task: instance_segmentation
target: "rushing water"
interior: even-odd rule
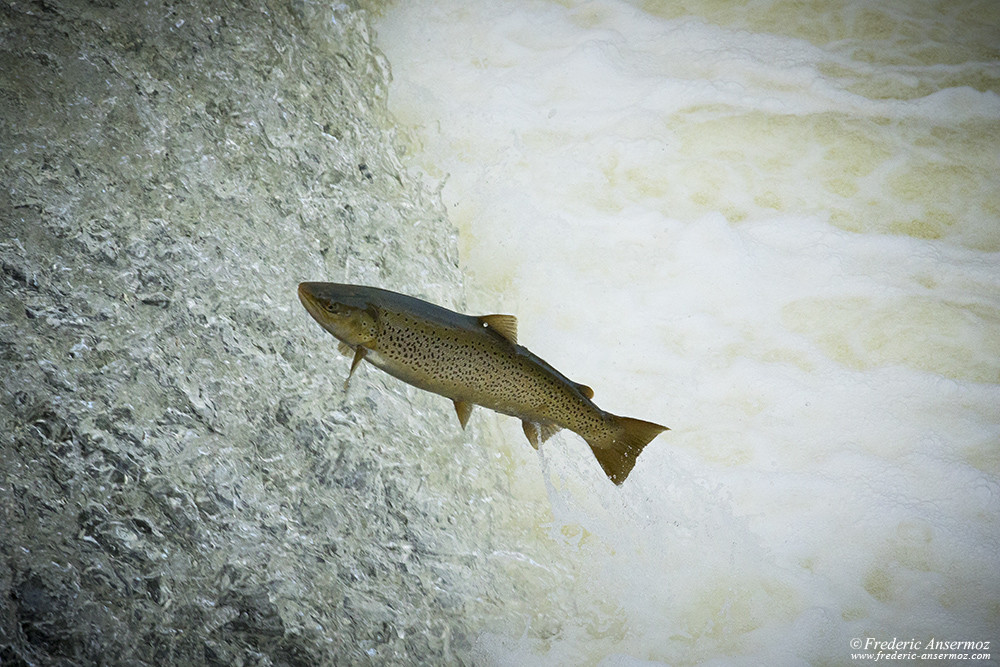
[[[483,663],[732,664],[849,663],[853,640],[990,641],[994,661],[1000,649],[1000,357],[1000,96],[1000,5],[990,2],[797,3],[774,0],[741,6],[703,1],[672,3],[414,0],[386,8],[378,23],[378,39],[394,70],[390,101],[412,164],[438,187],[459,234],[462,266],[471,280],[469,303],[476,311],[516,313],[522,342],[573,379],[593,386],[602,408],[672,426],[650,445],[621,489],[607,483],[579,437],[560,433],[535,456],[512,419],[477,416],[525,502],[523,542],[493,558],[509,561],[524,598],[487,621],[475,649]]]
[[[998,6],[994,3],[728,3],[669,4],[409,1],[380,11],[378,55],[360,11],[344,4],[155,0],[134,7],[57,0],[8,4],[0,15],[0,440],[0,663],[55,664],[853,664],[870,643],[981,642],[995,664],[999,638],[1000,264]],[[592,386],[603,409],[668,424],[620,488],[608,482],[580,437],[559,433],[536,455],[515,420],[478,409],[462,431],[449,402],[363,365],[344,392],[349,363],[294,298],[299,280],[346,280],[396,289],[470,312],[515,312],[522,342],[573,379]],[[388,97],[398,127],[386,118],[387,61],[397,76]],[[404,174],[393,145],[408,152]]]

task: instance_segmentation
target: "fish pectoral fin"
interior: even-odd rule
[[[475,404],[455,399],[453,401],[462,429],[465,429]]]
[[[562,428],[554,423],[541,423],[522,420],[522,426],[525,434],[529,442],[536,449],[549,438]]]
[[[491,314],[478,317],[479,322],[484,326],[494,330],[504,338],[513,344],[517,344],[517,319],[514,315],[496,314]]]
[[[346,343],[342,342],[338,342],[338,351],[342,354],[346,356],[354,356],[355,352],[354,348]]]
[[[352,362],[348,377],[345,381],[344,386],[345,391],[347,390],[350,380],[358,366],[365,357],[367,350],[364,346],[356,346],[354,358]]]

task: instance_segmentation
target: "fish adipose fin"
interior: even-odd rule
[[[660,433],[670,429],[657,424],[633,418],[614,416],[617,436],[609,443],[588,442],[595,456],[606,474],[616,485],[620,485],[627,477],[635,465],[637,458],[645,446]]]

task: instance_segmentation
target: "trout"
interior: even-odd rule
[[[526,437],[535,448],[563,427],[578,434],[588,443],[606,475],[616,484],[621,484],[634,467],[637,458],[647,443],[668,428],[654,423],[608,413],[594,405],[592,388],[573,382],[517,342],[517,319],[511,315],[469,316],[405,295],[373,287],[307,281],[298,286],[298,295],[305,308],[320,325],[340,341],[340,351],[354,356],[344,389],[361,362],[365,360],[402,381],[452,400],[461,425],[464,429],[475,404],[521,419]]]

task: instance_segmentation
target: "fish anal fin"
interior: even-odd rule
[[[522,427],[527,438],[534,448],[538,449],[540,445],[562,428],[556,424],[548,422],[541,423],[522,420]]]
[[[455,399],[454,402],[455,409],[461,425],[463,429],[465,429],[475,404],[468,402]]]
[[[544,442],[556,433],[561,430],[561,427],[553,423],[542,423],[540,426],[541,441]]]
[[[367,350],[365,347],[359,345],[355,349],[355,354],[351,366],[348,377],[345,381],[344,386],[345,391],[347,390],[350,380],[358,366],[365,357]]]
[[[586,385],[580,384],[576,384],[576,388],[588,399],[593,399],[594,395],[594,390]]]
[[[514,315],[498,314],[479,316],[478,321],[484,326],[494,330],[504,338],[513,344],[517,344],[517,319]]]
[[[541,443],[541,434],[539,424],[526,420],[522,420],[522,424],[523,430],[530,444],[537,450]]]

